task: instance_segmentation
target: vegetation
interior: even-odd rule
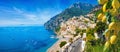
[[[73,43],[73,38],[71,38],[70,37],[69,42]]]
[[[60,46],[61,49],[67,42],[66,41],[62,41],[59,46]]]
[[[87,32],[85,31],[87,30],[83,29],[76,28],[75,32],[77,33],[73,35],[75,36],[74,37],[80,34],[82,37],[83,35],[83,33]]]
[[[94,35],[94,29],[90,28],[87,28],[86,32],[87,36],[89,34]]]
[[[103,47],[105,46],[101,45],[100,45],[96,43],[98,41],[95,41],[92,43],[91,44],[92,40],[91,42],[87,42],[86,45],[88,46],[85,47],[85,51],[90,52],[103,52]]]
[[[47,22],[43,25],[47,28],[45,29],[54,30],[55,32],[56,28],[61,24],[61,22],[65,21],[64,22],[73,17],[74,16],[78,16],[87,14],[94,6],[90,4],[84,3],[74,3],[72,6],[66,9],[59,14],[53,17]]]
[[[106,30],[105,29],[109,28],[107,27],[108,25],[107,24],[100,21],[98,22],[97,22],[95,27],[95,31],[100,34],[100,33],[104,33],[102,32]]]
[[[59,32],[59,31],[61,28],[59,25],[55,30],[55,32]]]
[[[86,52],[120,52],[120,43],[119,45],[120,41],[120,38],[117,37],[120,37],[120,0],[98,0],[99,3],[102,7],[103,5],[102,9],[96,12],[96,18],[97,18],[96,22],[96,26],[94,30],[90,31],[92,29],[88,29],[86,30],[87,36],[87,37],[89,41],[87,41],[85,49]],[[100,39],[95,40],[93,35],[91,35],[95,32],[97,32],[97,33],[102,35],[102,37],[100,37]]]
[[[77,34],[78,34],[82,31],[78,28],[75,29],[76,33]]]

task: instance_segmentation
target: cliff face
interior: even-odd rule
[[[53,17],[43,25],[47,28],[46,29],[50,30],[54,30],[58,28],[59,27],[61,22],[64,22],[68,20],[68,19],[74,17],[72,16],[77,16],[84,15],[91,11],[92,10],[94,6],[90,4],[84,3],[78,3],[80,2],[76,3],[72,5],[68,8],[64,10],[64,11],[57,15]]]

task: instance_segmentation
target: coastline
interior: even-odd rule
[[[82,52],[82,49],[85,49],[80,46],[82,46],[82,42],[83,40],[81,39],[84,39],[79,37],[81,36],[77,36],[80,38],[74,37],[77,39],[74,40],[74,44],[73,42],[69,48],[68,47],[69,50],[67,51],[72,51],[73,52],[75,51],[80,52],[78,51]],[[49,48],[48,48],[47,52],[55,52],[60,51],[60,52],[64,50],[66,48],[64,47],[60,48],[59,45],[62,41],[64,41],[68,42],[69,39],[65,38],[60,38],[59,36],[58,40],[59,41],[57,41]],[[80,47],[80,50],[75,50],[78,49],[79,49]],[[75,47],[71,47],[74,45]],[[77,46],[75,46],[76,44]],[[81,44],[78,44],[79,43]],[[72,49],[71,50],[71,48],[72,48]]]
[[[47,52],[54,52],[61,51],[61,49],[59,45],[62,41],[69,41],[65,38],[61,38],[63,37],[57,35],[56,38],[58,38],[58,39],[51,47],[47,49]]]
[[[55,46],[57,46],[60,40],[59,38],[58,41],[53,44],[50,48],[48,48],[47,52],[55,52],[54,48],[55,48],[59,49]]]

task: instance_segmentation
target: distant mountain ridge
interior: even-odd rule
[[[48,21],[44,24],[45,28],[49,30],[54,30],[59,27],[60,23],[63,22],[67,21],[68,19],[74,17],[72,16],[77,16],[84,15],[90,12],[94,7],[95,6],[87,3],[82,3],[78,2],[76,3],[75,3],[68,8],[64,10],[64,11],[57,15],[53,17]]]

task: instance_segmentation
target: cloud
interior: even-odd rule
[[[32,14],[25,14],[24,16],[28,19],[35,21],[38,20],[37,16]]]
[[[13,7],[13,10],[18,13],[23,13],[25,11],[22,11],[22,10],[15,7]]]
[[[2,11],[0,14],[1,18],[0,16],[0,26],[13,25],[19,25],[23,24],[28,25],[28,24],[35,25],[33,24],[37,25],[35,24],[42,25],[46,22],[52,17],[61,12],[60,10],[56,10],[52,8],[50,8],[42,10],[38,8],[37,10],[33,12],[24,10],[20,8],[14,7],[11,9],[13,10],[1,9]]]

